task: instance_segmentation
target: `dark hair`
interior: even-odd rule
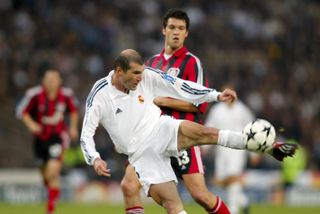
[[[122,52],[121,52],[117,58],[115,60],[114,64],[114,68],[115,70],[118,66],[126,72],[129,68],[130,70],[130,63],[132,62],[136,63],[140,65],[143,65],[143,62],[141,57],[139,53],[133,50],[126,50]]]
[[[62,79],[62,73],[56,68],[52,67],[48,67],[48,68],[42,71],[41,74],[41,78],[44,78],[47,73],[52,72],[57,73]]]
[[[168,21],[169,18],[173,18],[181,20],[184,20],[186,23],[186,29],[189,30],[189,25],[190,21],[188,16],[186,12],[180,9],[172,8],[167,11],[163,17],[163,28],[166,28]]]

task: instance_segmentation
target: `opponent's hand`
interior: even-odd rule
[[[233,102],[237,99],[237,95],[235,91],[231,89],[228,88],[226,89],[220,94],[219,93],[218,100],[218,101],[223,102],[228,102],[232,103]]]
[[[111,170],[107,168],[107,163],[103,160],[100,158],[96,158],[94,161],[93,166],[95,171],[98,175],[103,176],[109,177],[111,176],[110,171]]]

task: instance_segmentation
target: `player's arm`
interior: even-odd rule
[[[37,92],[40,90],[36,89],[29,89],[18,105],[16,109],[16,116],[17,118],[22,120],[22,121],[26,126],[30,132],[36,135],[41,133],[42,129],[42,126],[37,121],[33,119],[29,112],[37,106],[36,97],[35,99]]]
[[[42,129],[42,126],[33,119],[29,113],[23,113],[22,117],[21,118],[23,122],[29,130],[32,133],[36,135],[41,133]]]
[[[105,176],[110,176],[110,171],[107,167],[107,163],[103,160],[101,158],[95,147],[94,137],[96,129],[98,126],[100,121],[103,116],[103,110],[107,106],[102,105],[103,101],[100,92],[93,98],[89,96],[87,100],[86,108],[86,112],[84,117],[82,130],[81,132],[80,143],[81,147],[86,163],[93,166],[95,171],[98,175]]]
[[[75,97],[72,90],[70,88],[69,93],[69,97],[67,100],[67,107],[70,114],[69,133],[72,140],[72,142],[76,142],[78,140],[79,134],[78,130],[79,118],[78,106],[78,102]]]
[[[156,96],[171,97],[177,99],[181,99],[193,103],[201,103],[206,102],[221,101],[232,100],[236,99],[236,95],[235,91],[229,89],[228,91],[224,90],[222,93],[217,91],[214,89],[208,88],[196,83],[171,76],[162,72],[159,70],[155,70],[148,68],[152,71],[149,72],[145,72],[146,78],[150,78],[148,81],[152,84],[153,84],[157,87],[153,87],[155,91],[154,92]]]
[[[78,111],[75,111],[70,113],[70,118],[69,133],[72,140],[74,141],[78,140],[79,133],[78,132],[78,128],[79,116]]]
[[[200,105],[184,101],[171,98],[163,97],[158,97],[154,99],[154,103],[158,106],[172,109],[185,112],[189,112],[193,113],[200,112],[204,112],[206,108],[207,104],[208,103],[204,103],[200,104]],[[200,60],[197,59],[199,58],[193,58],[195,59],[190,61],[191,65],[187,66],[185,72],[187,72],[188,80],[203,85],[207,86],[208,85],[206,79],[205,80],[203,69]]]
[[[157,106],[162,108],[163,107],[172,109],[185,112],[199,112],[199,109],[192,103],[176,99],[174,99],[167,97],[156,97],[154,100],[154,102]]]

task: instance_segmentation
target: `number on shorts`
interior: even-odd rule
[[[178,161],[179,166],[188,164],[190,161],[190,160],[188,156],[188,152],[185,150],[181,151],[180,150],[178,157],[176,157]]]

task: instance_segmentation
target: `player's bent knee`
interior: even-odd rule
[[[124,177],[121,182],[121,184],[120,182],[121,188],[124,194],[128,195],[132,195],[135,194],[140,191],[140,186],[138,182],[130,178]]]

